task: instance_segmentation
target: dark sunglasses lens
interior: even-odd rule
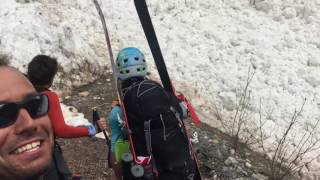
[[[16,121],[19,109],[18,105],[13,103],[9,103],[5,104],[0,104],[0,128],[8,126],[12,124]]]
[[[25,102],[24,107],[25,108],[26,108],[32,118],[37,118],[43,116],[47,114],[49,109],[49,105],[47,96],[43,95],[37,95],[33,96]]]

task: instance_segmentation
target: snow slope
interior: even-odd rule
[[[77,86],[88,83],[96,78],[99,74],[103,73],[108,61],[105,58],[107,54],[104,50],[105,46],[102,31],[99,27],[100,21],[97,17],[97,12],[92,3],[86,0],[68,1],[59,0],[55,1],[47,0],[16,0],[1,0],[0,5],[0,53],[10,57],[10,64],[24,71],[27,64],[34,56],[40,53],[47,54],[56,57],[61,65],[59,76],[62,78],[56,78],[56,84],[60,88],[70,90],[72,86]]]

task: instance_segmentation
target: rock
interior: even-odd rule
[[[98,100],[102,98],[100,97],[94,96],[96,97],[93,97],[94,100]]]
[[[231,149],[230,152],[231,155],[234,155],[235,153],[235,149]]]
[[[247,180],[247,178],[235,178],[237,179],[233,179],[236,180]]]
[[[230,174],[235,171],[234,170],[232,167],[228,167],[224,166],[222,169],[225,175],[226,174]]]
[[[215,170],[211,170],[209,173],[210,176],[214,176],[216,174]]]
[[[67,96],[63,99],[67,99],[65,100],[71,99],[71,96]]]
[[[252,177],[254,180],[268,180],[268,178],[267,177],[260,174],[253,174]]]
[[[198,133],[196,132],[195,131],[192,135],[192,140],[191,138],[192,143],[196,144],[199,143]]]
[[[248,172],[244,170],[241,166],[238,166],[237,168],[237,172],[240,174],[245,175],[243,176],[248,176]]]
[[[220,150],[221,149],[226,152],[228,152],[228,149],[226,145],[226,141],[222,140],[220,146],[221,146]]]
[[[82,97],[87,97],[90,93],[88,91],[84,91],[77,94]]]
[[[224,163],[225,163],[225,165],[229,166],[233,166],[237,164],[238,162],[235,158],[230,156],[230,157],[227,158]]]
[[[248,162],[246,162],[245,165],[246,167],[251,168],[253,166]]]
[[[218,180],[218,176],[216,175],[214,175],[213,178],[214,180]]]
[[[216,155],[219,159],[223,159],[223,155],[220,150],[221,149],[216,149]]]
[[[219,144],[219,141],[217,139],[213,139],[215,140],[212,140],[212,144],[217,145],[215,144]]]

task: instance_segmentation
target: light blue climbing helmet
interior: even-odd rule
[[[145,60],[144,55],[139,49],[133,47],[129,47],[121,50],[118,55],[116,61],[116,70],[117,75],[120,80],[124,80],[128,79],[132,77],[143,77],[147,75],[147,71],[146,68],[147,68]]]

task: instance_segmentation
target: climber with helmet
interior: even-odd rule
[[[120,180],[122,179],[122,165],[121,158],[122,154],[129,152],[129,144],[125,135],[122,131],[125,127],[125,123],[123,118],[123,114],[118,100],[112,100],[111,106],[112,108],[108,118],[109,122],[109,126],[111,129],[112,134],[111,135],[111,144],[110,153],[108,161],[109,167],[111,166],[114,172],[115,178],[115,179]]]
[[[151,157],[152,170],[157,178],[162,180],[166,179],[175,180],[188,180],[193,179],[195,171],[194,161],[191,154],[192,154],[187,136],[181,127],[182,123],[184,109],[180,102],[175,95],[167,91],[158,83],[145,77],[147,74],[147,67],[144,54],[138,49],[134,47],[129,47],[121,50],[118,55],[116,61],[116,74],[121,83],[121,89],[123,93],[123,101],[126,112],[129,130],[133,143],[136,156]]]

